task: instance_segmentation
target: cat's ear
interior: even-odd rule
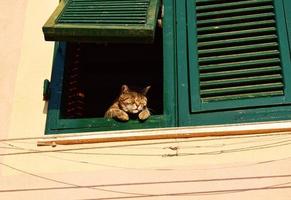
[[[129,89],[127,85],[122,85],[121,89],[121,93],[125,93],[129,92]]]
[[[142,95],[147,95],[148,92],[151,87],[152,86],[147,86],[147,87],[143,89],[142,93],[144,94]]]

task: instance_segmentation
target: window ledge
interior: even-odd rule
[[[286,121],[269,122],[259,123],[252,123],[225,125],[216,125],[187,127],[164,128],[136,130],[114,131],[93,132],[89,133],[73,134],[62,134],[51,136],[46,136],[39,140],[37,143],[38,146],[50,146],[54,147],[57,145],[89,144],[92,143],[118,142],[125,141],[137,141],[144,140],[165,139],[189,138],[198,137],[221,136],[229,136],[249,134],[259,134],[282,133],[291,132],[291,120]]]

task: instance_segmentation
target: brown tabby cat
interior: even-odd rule
[[[113,118],[117,119],[121,121],[128,121],[131,114],[137,115],[138,119],[143,121],[150,117],[150,112],[147,107],[147,99],[146,95],[149,89],[150,89],[150,85],[145,88],[140,92],[134,91],[129,89],[127,85],[122,85],[121,90],[121,92],[119,96],[109,108],[106,112],[105,115],[106,118]]]

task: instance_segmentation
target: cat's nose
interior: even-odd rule
[[[135,103],[132,108],[135,109],[137,109],[137,105]]]

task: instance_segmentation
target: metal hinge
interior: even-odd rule
[[[43,99],[44,101],[48,101],[50,97],[50,81],[47,79],[45,79],[43,83]]]

